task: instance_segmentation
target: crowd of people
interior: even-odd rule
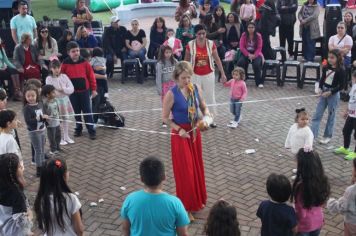
[[[308,0],[297,13],[298,6],[296,0],[261,0],[257,2],[234,0],[231,5],[231,12],[227,14],[218,1],[201,0],[198,8],[188,0],[181,0],[174,17],[178,24],[178,29],[168,28],[163,17],[157,17],[152,24],[148,41],[144,29],[140,28],[139,19],[133,19],[129,30],[119,24],[121,18],[113,16],[102,37],[102,46],[92,32],[93,16],[84,0],[78,0],[73,13],[74,32],[66,30],[58,41],[51,36],[46,25],[37,25],[33,17],[28,14],[28,2],[21,0],[18,4],[18,14],[11,19],[10,24],[13,39],[16,44],[13,61],[8,60],[4,47],[0,46],[0,74],[11,79],[12,85],[10,91],[0,90],[0,232],[5,235],[31,235],[33,223],[46,235],[83,235],[84,228],[81,217],[81,202],[68,186],[68,168],[65,160],[57,156],[61,151],[61,146],[75,143],[69,134],[69,119],[74,116],[76,121],[74,137],[83,136],[83,124],[85,124],[91,140],[96,139],[95,123],[99,122],[98,117],[93,115],[99,104],[108,97],[108,78],[112,77],[116,61],[137,58],[141,65],[147,58],[157,59],[156,74],[156,87],[162,103],[162,125],[171,129],[171,152],[176,189],[176,197],[164,192],[163,182],[166,178],[163,162],[154,157],[148,157],[141,162],[139,170],[144,189],[129,194],[121,207],[122,229],[124,235],[188,235],[187,225],[195,221],[194,213],[206,207],[207,201],[201,134],[205,129],[218,127],[213,118],[217,116],[216,106],[208,108],[207,104],[215,104],[215,66],[220,72],[221,83],[230,88],[230,108],[233,118],[228,127],[237,128],[241,122],[242,104],[248,94],[246,83],[248,65],[252,64],[256,87],[264,88],[264,79],[261,75],[262,66],[265,60],[277,58],[271,46],[270,37],[275,35],[278,26],[281,47],[285,47],[287,41],[289,57],[293,56],[294,23],[299,20],[305,61],[315,61],[315,41],[320,35],[318,19],[319,7],[315,0]],[[312,119],[304,108],[296,110],[296,118],[287,135],[285,145],[296,159],[296,168],[292,170],[292,185],[286,176],[272,173],[266,181],[266,190],[270,199],[261,202],[255,215],[262,220],[261,235],[281,235],[318,236],[323,226],[323,207],[325,203],[330,211],[345,214],[345,236],[356,234],[356,210],[354,198],[356,173],[356,150],[349,149],[352,131],[356,131],[356,72],[351,75],[352,85],[343,133],[345,143],[334,151],[338,154],[342,154],[346,160],[353,160],[354,167],[352,183],[340,200],[329,199],[331,190],[318,153],[312,149],[315,140],[325,145],[331,141],[341,91],[347,89],[347,74],[355,56],[353,43],[356,30],[351,12],[346,12],[344,18],[337,26],[337,34],[329,38],[327,60],[322,66],[323,72],[316,91],[320,97]],[[36,166],[36,176],[41,179],[34,206],[35,218],[24,193],[25,184],[23,157],[17,131],[18,120],[16,112],[7,108],[8,95],[16,101],[23,101],[23,113],[32,153],[32,161]],[[210,236],[239,236],[240,232],[236,208],[221,198],[211,209],[203,233]],[[236,67],[224,70],[222,61],[237,53]],[[327,107],[328,117],[323,137],[319,139],[318,132],[321,120]],[[192,19],[198,17],[199,24],[192,26]],[[46,138],[49,142],[49,153],[45,149]],[[294,206],[287,204],[290,199]]]

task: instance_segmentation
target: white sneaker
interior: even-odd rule
[[[264,85],[263,84],[259,84],[258,87],[259,88],[264,88]]]
[[[238,127],[238,123],[234,121],[226,126],[229,126],[227,127],[233,128],[237,128]]]
[[[331,138],[327,137],[323,137],[325,138],[320,139],[319,143],[320,141],[320,144],[328,144],[330,142]]]
[[[68,138],[64,141],[69,144],[74,144],[75,142],[75,141],[69,138]]]
[[[294,174],[298,173],[297,172],[297,169],[293,169],[292,172]]]
[[[235,122],[234,120],[233,120],[228,123],[231,124]]]
[[[162,128],[167,128],[167,125],[164,123],[162,123]]]
[[[293,181],[296,179],[296,175],[294,175],[291,177],[291,181],[292,179]]]
[[[60,142],[60,146],[61,144],[63,146],[68,144],[65,140],[61,140]]]

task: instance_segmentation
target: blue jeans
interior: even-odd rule
[[[319,130],[320,122],[325,111],[327,107],[328,109],[328,116],[326,125],[324,133],[324,137],[331,138],[332,136],[335,119],[336,112],[337,108],[340,97],[340,95],[338,91],[337,93],[326,98],[322,97],[319,98],[319,101],[317,105],[315,113],[312,119],[312,125],[311,129],[314,135],[314,138],[317,138]]]
[[[89,90],[85,90],[87,91],[79,92],[74,92],[74,93],[70,95],[70,100],[74,110],[75,114],[79,114],[75,116],[76,124],[76,128],[74,129],[78,132],[81,132],[83,128],[82,125],[81,113],[92,113],[92,109],[91,105],[90,94]],[[94,121],[93,120],[93,115],[84,115],[83,114],[86,125],[89,134],[95,134],[96,132],[93,125]]]
[[[319,229],[311,232],[297,233],[297,236],[319,236],[321,230]]]
[[[239,122],[240,118],[242,103],[240,103],[239,99],[235,99],[231,98],[230,110],[233,115],[235,116],[234,121]]]
[[[34,159],[37,167],[41,167],[43,164],[45,160],[45,147],[46,135],[45,130],[40,130],[42,131],[31,131],[29,132],[29,136],[31,143],[31,145],[34,151]]]
[[[302,32],[302,40],[303,52],[304,58],[308,61],[314,61],[315,53],[315,49],[316,41],[312,39],[311,38],[310,31],[310,27],[303,27]]]
[[[128,58],[132,59],[139,58],[139,59],[142,65],[143,62],[146,58],[146,48],[143,48],[138,51],[134,51],[130,49],[128,51]]]

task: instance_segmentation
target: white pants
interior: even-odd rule
[[[215,74],[216,73],[212,72],[206,75],[198,75],[194,74],[192,79],[192,83],[197,85],[201,87],[202,91],[202,95],[207,105],[215,104],[216,103],[215,96]],[[209,111],[214,114],[215,117],[217,113],[216,110],[216,106],[209,106]]]

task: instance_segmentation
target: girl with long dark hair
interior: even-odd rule
[[[237,212],[235,207],[227,202],[223,200],[218,200],[211,209],[204,229],[204,233],[208,236],[239,236],[241,235],[239,227],[239,223],[237,217]]]
[[[72,193],[67,183],[68,182],[69,174],[65,160],[60,158],[52,158],[47,161],[43,167],[40,182],[39,188],[34,205],[34,209],[38,226],[46,235],[83,235],[84,227],[81,220],[81,204],[76,195]]]
[[[328,108],[328,116],[323,138],[318,141],[322,144],[327,144],[331,139],[333,132],[334,125],[339,101],[340,97],[340,92],[344,87],[345,80],[346,76],[345,68],[344,68],[342,55],[338,49],[334,49],[328,52],[328,65],[323,68],[323,74],[321,79],[319,83],[319,89],[318,93],[319,97],[319,101],[317,105],[315,113],[312,119],[312,129],[315,139],[318,139],[319,128],[321,120],[326,108]]]
[[[320,232],[321,228],[324,223],[324,219],[322,206],[325,204],[329,197],[330,193],[330,187],[327,176],[326,176],[319,156],[317,152],[301,148],[296,155],[297,159],[297,175],[293,184],[291,200],[294,202],[298,223],[298,235],[318,236]]]
[[[235,13],[229,13],[227,16],[226,31],[224,44],[227,49],[231,49],[236,50],[238,47],[241,34],[241,26],[238,15]]]
[[[24,169],[23,163],[16,154],[10,153],[0,155],[0,229],[0,235],[12,235],[23,236],[32,235],[31,229],[32,225],[32,213],[29,207],[28,201],[24,193],[24,188],[25,182],[23,173]]]

